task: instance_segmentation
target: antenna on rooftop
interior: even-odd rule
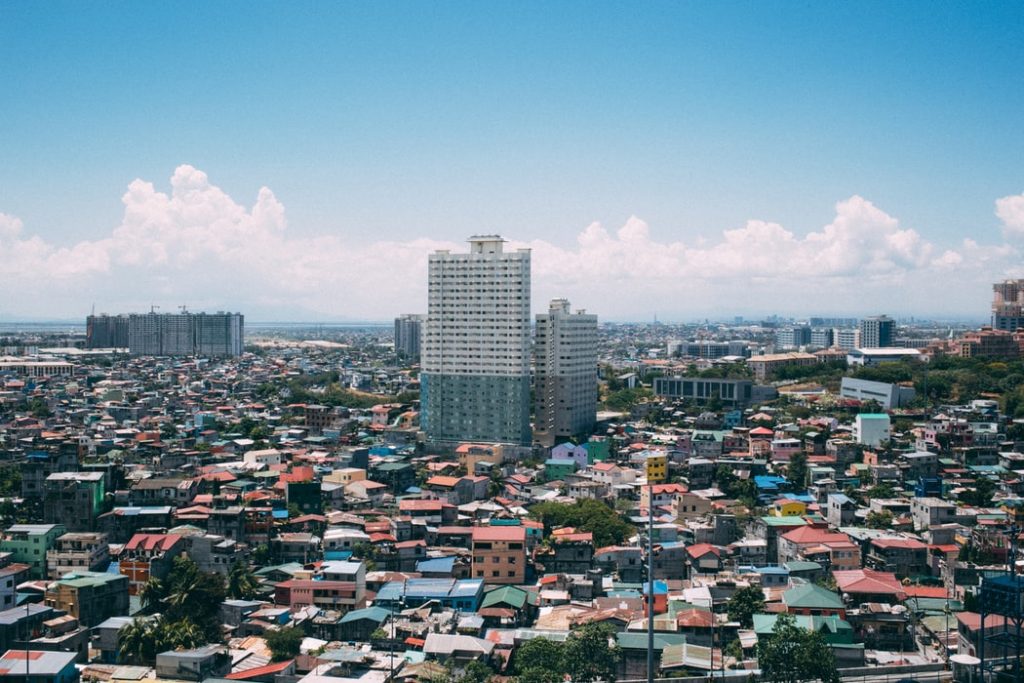
[[[187,312],[187,306],[184,304],[178,306],[178,307],[183,315],[185,313]]]
[[[153,304],[151,304],[151,314],[155,313],[156,310],[160,308],[160,306]]]

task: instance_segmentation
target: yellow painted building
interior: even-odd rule
[[[660,483],[666,481],[668,477],[668,458],[666,453],[649,453],[646,458],[645,465],[646,475],[648,483]]]
[[[807,505],[799,501],[788,499],[779,499],[774,502],[772,508],[773,515],[779,517],[800,517],[805,515],[807,511]]]

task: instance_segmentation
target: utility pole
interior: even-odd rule
[[[648,612],[647,673],[647,683],[653,683],[654,679],[654,577],[653,551],[654,499],[654,485],[648,482],[648,523],[647,546],[647,582],[648,598],[647,602]]]

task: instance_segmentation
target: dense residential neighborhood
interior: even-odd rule
[[[833,667],[815,676],[858,675],[873,668],[908,678],[939,675],[983,655],[984,644],[1011,624],[1008,614],[982,614],[981,585],[1014,563],[1024,498],[1024,403],[1020,402],[1021,354],[962,352],[984,329],[949,341],[924,328],[899,327],[923,356],[861,366],[836,348],[774,356],[792,330],[760,322],[724,326],[602,325],[596,350],[600,403],[590,433],[553,443],[430,442],[421,427],[417,349],[401,349],[383,329],[252,333],[244,354],[219,358],[135,356],[118,349],[90,348],[77,336],[25,332],[5,338],[0,378],[0,438],[2,503],[0,639],[13,663],[1,675],[38,680],[237,680],[320,683],[432,680],[626,680],[646,678],[649,623],[657,677],[767,674],[782,642],[796,643]],[[990,642],[988,657],[1008,657],[1008,646]],[[685,333],[706,341],[678,342]]]

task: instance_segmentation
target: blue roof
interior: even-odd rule
[[[789,570],[783,567],[775,566],[768,566],[764,567],[755,567],[754,571],[760,574],[768,574],[787,575],[789,574]]]
[[[781,485],[787,483],[787,480],[783,477],[775,475],[755,475],[754,480],[757,488],[769,490],[776,489]]]
[[[456,557],[447,557],[435,558],[419,561],[416,566],[416,571],[422,573],[451,573],[453,569]]]
[[[290,516],[288,510],[283,510],[273,509],[272,512],[272,517],[276,519],[286,519]]]
[[[420,578],[403,581],[393,581],[384,585],[377,594],[376,599],[382,601],[397,601],[403,596],[420,599],[465,598],[471,598],[476,597],[482,593],[483,585],[483,579],[466,579],[460,580],[444,578]]]

